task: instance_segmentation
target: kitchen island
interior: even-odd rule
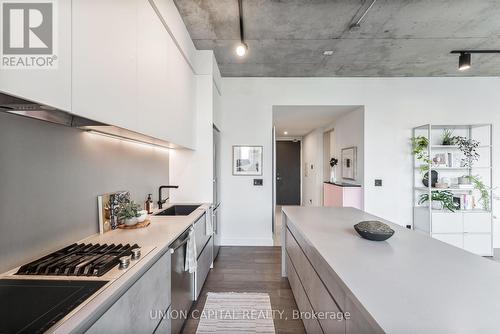
[[[284,207],[282,233],[283,276],[288,277],[306,329],[310,333],[500,333],[500,264],[402,227],[353,208],[297,207]],[[394,236],[386,241],[378,242],[361,239],[352,226],[363,220],[379,220],[388,224],[395,230]],[[317,317],[310,317],[308,312],[314,312]]]

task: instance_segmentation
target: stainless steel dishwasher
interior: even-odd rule
[[[176,334],[180,332],[190,310],[194,300],[194,275],[185,270],[186,249],[189,233],[189,231],[186,231],[173,242],[170,250],[172,254],[171,261],[171,286],[172,290],[171,299],[171,316],[172,334]]]

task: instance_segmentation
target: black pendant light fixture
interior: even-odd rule
[[[458,68],[461,72],[467,70],[472,67],[471,66],[471,54],[475,53],[478,54],[493,54],[500,53],[500,50],[454,50],[450,52],[453,54],[459,54],[459,63]]]
[[[242,0],[238,0],[239,14],[239,18],[240,38],[240,42],[237,46],[235,50],[236,54],[240,57],[244,57],[246,54],[248,50],[248,46],[245,42],[244,36],[243,15]]]

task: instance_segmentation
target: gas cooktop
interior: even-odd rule
[[[121,268],[127,268],[131,259],[138,259],[140,256],[140,247],[136,244],[132,245],[112,244],[78,244],[76,243],[20,267],[15,275],[42,275],[81,276],[95,276],[100,277],[119,264]]]

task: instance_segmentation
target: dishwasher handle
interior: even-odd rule
[[[188,242],[189,238],[189,235],[188,237],[175,247],[170,249],[171,254],[172,254],[178,249]]]

